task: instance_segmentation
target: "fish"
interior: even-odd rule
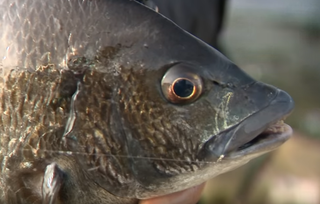
[[[160,14],[134,1],[128,0],[0,0],[0,165],[0,203],[11,204],[64,204],[68,203],[87,204],[136,204],[141,200],[180,191],[200,184],[218,175],[236,168],[261,155],[276,149],[290,138],[293,129],[282,121],[293,111],[294,102],[288,93],[273,86],[256,81],[218,51],[185,31]]]

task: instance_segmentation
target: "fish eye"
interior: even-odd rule
[[[182,64],[178,64],[170,68],[165,74],[162,79],[161,84],[162,91],[166,99],[170,102],[176,104],[183,104],[192,102],[196,100],[201,94],[203,85],[202,84],[202,80],[200,76],[196,74],[195,70],[191,66]]]

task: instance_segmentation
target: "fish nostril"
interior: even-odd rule
[[[212,82],[215,86],[219,86],[223,88],[228,88],[232,89],[236,87],[232,82],[228,82],[224,83],[226,82],[221,82],[213,80]]]
[[[212,81],[214,85],[220,85],[220,83],[216,81]]]

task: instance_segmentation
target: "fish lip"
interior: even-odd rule
[[[226,155],[226,158],[236,158],[244,156],[249,154],[260,153],[264,153],[275,150],[277,148],[289,139],[292,135],[293,131],[291,127],[287,124],[283,123],[281,127],[281,128],[286,129],[285,130],[278,133],[271,133],[267,134],[263,132],[255,137],[253,140],[258,140],[247,147],[243,146],[251,142],[249,142],[241,146],[237,149],[231,152]]]
[[[277,94],[273,100],[263,109],[249,116],[238,124],[219,134],[210,138],[205,145],[206,156],[210,155],[209,157],[219,158],[223,155],[223,158],[234,158],[257,153],[261,154],[275,149],[289,139],[292,133],[292,128],[288,125],[284,123],[282,125],[283,130],[279,132],[273,132],[267,133],[266,130],[276,124],[291,113],[294,107],[294,103],[290,95],[279,89],[277,89]],[[246,147],[246,144],[251,142],[251,144]]]

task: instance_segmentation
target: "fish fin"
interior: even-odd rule
[[[63,182],[63,171],[59,169],[59,167],[54,163],[47,165],[45,172],[44,173],[42,187],[42,203],[45,204],[53,204],[58,196]]]

